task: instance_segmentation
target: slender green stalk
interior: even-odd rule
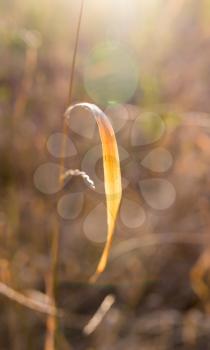
[[[53,302],[53,304],[56,308],[56,299],[57,281],[58,267],[60,247],[61,233],[61,223],[62,222],[58,221],[55,226],[52,242],[51,255],[51,269],[49,277],[47,280],[47,291]],[[69,91],[68,99],[67,104],[68,106],[72,104],[73,86],[75,73],[76,59],[78,48],[81,23],[84,6],[84,0],[81,0],[81,2],[78,20],[75,39],[75,43],[73,52],[71,70],[70,76]],[[47,332],[45,346],[45,350],[55,350],[59,349],[58,338],[58,320],[56,316],[52,315],[47,318]],[[63,186],[64,179],[63,175],[64,171],[65,154],[66,146],[65,141],[67,133],[67,125],[64,117],[63,120],[63,134],[65,135],[62,142],[60,164],[60,176],[58,180]]]

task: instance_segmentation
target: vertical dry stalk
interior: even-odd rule
[[[37,62],[37,47],[27,47],[26,54],[25,58],[24,73],[21,85],[19,91],[19,93],[15,102],[14,109],[14,113],[13,115],[14,119],[13,121],[14,127],[19,123],[20,119],[24,114],[26,107],[30,90],[32,85],[34,73],[36,68]]]
[[[69,92],[68,97],[67,106],[70,106],[72,104],[73,86],[75,73],[76,59],[77,52],[79,41],[79,37],[81,25],[82,16],[84,7],[84,0],[81,0],[81,3],[77,27],[75,41],[75,45],[73,53],[72,60],[71,70],[69,84]],[[67,124],[65,118],[63,121],[63,132],[64,136],[62,142],[61,154],[60,169],[60,181],[63,182],[62,178],[61,177],[63,173],[64,167],[65,151],[66,147],[66,143],[67,128]]]
[[[13,111],[11,121],[11,135],[13,142],[11,142],[11,146],[8,150],[8,155],[13,159],[16,153],[15,144],[15,136],[19,137],[17,133],[18,126],[20,126],[25,114],[29,98],[33,83],[34,76],[36,71],[38,53],[39,41],[36,35],[32,35],[31,38],[32,42],[24,40],[25,44],[24,62],[23,73],[16,99],[15,99]],[[12,339],[16,341],[11,343],[11,349],[20,350],[22,347],[22,342],[21,333],[20,329],[22,320],[22,311],[14,305],[8,305],[8,315],[9,331]],[[11,270],[7,281],[1,280],[11,286],[12,286],[14,282],[12,277]],[[18,222],[16,222],[16,230],[18,227]],[[17,210],[14,211],[19,215],[18,214]]]
[[[56,308],[56,294],[55,296],[57,281],[57,269],[59,250],[59,241],[60,227],[60,223],[56,220],[54,220],[53,223],[54,230],[53,234],[51,250],[51,268],[48,275],[47,274],[46,283],[46,293],[51,300],[54,308],[55,306]],[[45,345],[44,349],[47,350],[52,350],[56,349],[56,337],[57,319],[56,315],[49,315],[47,318],[46,325],[47,331],[45,341]]]
[[[61,223],[57,222],[55,227],[53,236],[52,240],[51,259],[51,270],[48,277],[47,282],[47,293],[53,302],[53,305],[56,306],[56,299],[57,275],[59,256],[59,251],[61,235]],[[72,98],[74,78],[75,72],[76,58],[79,41],[79,37],[81,25],[82,16],[84,7],[84,0],[81,0],[80,8],[75,38],[75,42],[72,59],[72,64],[71,68],[69,88],[68,105],[72,104]],[[54,350],[58,349],[57,338],[58,329],[57,318],[55,315],[52,315],[47,318],[47,331],[45,345],[45,350]],[[64,135],[62,143],[60,163],[60,175],[58,180],[63,184],[65,179],[62,176],[64,170],[64,166],[65,152],[66,146],[65,142],[67,131],[67,124],[64,118],[63,121],[63,133]]]

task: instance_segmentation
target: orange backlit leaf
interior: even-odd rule
[[[122,194],[121,177],[119,157],[117,144],[114,131],[110,122],[108,118],[96,105],[88,103],[78,103],[68,108],[65,114],[65,118],[70,118],[70,115],[73,109],[78,108],[78,107],[88,109],[94,116],[98,126],[102,147],[103,160],[104,178],[106,199],[107,209],[107,237],[104,249],[96,270],[96,271],[89,281],[94,282],[103,271],[106,267],[109,254],[111,247],[115,225],[116,220],[120,204]]]

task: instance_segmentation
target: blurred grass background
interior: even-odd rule
[[[130,155],[122,163],[122,174],[130,182],[124,193],[124,197],[139,204],[146,214],[146,219],[140,227],[125,226],[119,217],[112,255],[107,270],[95,286],[89,286],[87,282],[95,268],[103,246],[95,238],[89,239],[83,232],[84,220],[94,207],[104,201],[103,195],[92,191],[78,178],[72,179],[59,194],[49,196],[39,192],[34,184],[33,175],[41,163],[59,161],[47,149],[47,140],[53,133],[61,132],[63,114],[67,106],[70,71],[80,2],[61,0],[1,0],[0,9],[0,250],[0,280],[15,289],[23,291],[32,290],[46,291],[46,281],[50,268],[50,251],[51,241],[59,216],[56,208],[58,199],[67,193],[82,192],[85,197],[83,209],[76,220],[62,220],[62,236],[58,280],[58,307],[65,310],[66,316],[60,322],[59,350],[72,349],[129,349],[134,350],[208,349],[210,345],[209,326],[209,276],[210,264],[209,231],[210,225],[208,214],[210,208],[209,167],[210,142],[209,138],[210,88],[209,56],[210,52],[210,0],[204,0],[147,0],[86,1],[82,21],[76,67],[73,100],[94,102],[104,109],[120,105],[111,116],[113,123],[121,117],[122,109],[126,112],[127,122],[117,135],[118,142]],[[14,303],[0,296],[0,348],[7,350],[43,349],[46,330],[46,317]],[[138,185],[139,180],[161,178],[169,181],[176,190],[176,199],[172,206],[164,211],[152,209],[144,199]],[[133,119],[147,112],[157,113],[162,119],[165,127],[165,133],[158,140],[154,140],[156,130],[151,123],[152,141],[139,147],[133,147],[131,138]],[[149,172],[139,165],[146,155],[157,147],[165,147],[173,157],[173,165],[163,174],[151,170],[151,163]],[[79,125],[79,135],[71,132],[71,139],[76,146],[77,154],[67,162],[70,169],[80,167],[80,162],[87,151],[99,143],[96,129],[91,140],[80,136],[85,128],[81,121]],[[89,336],[83,335],[83,328],[108,293],[115,295],[115,303],[95,332]],[[91,226],[97,236],[104,228],[97,214]],[[135,138],[140,139],[149,137],[146,129],[136,128]],[[153,198],[158,196],[158,188],[153,187]],[[160,193],[160,201],[167,196],[166,190]],[[99,161],[97,173],[101,176],[101,165]]]

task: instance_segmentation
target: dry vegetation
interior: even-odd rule
[[[210,348],[210,222],[209,218],[210,200],[209,160],[210,156],[210,79],[209,68],[210,46],[210,4],[208,0],[169,1],[158,0],[86,1],[81,17],[81,1],[53,0],[1,0],[0,10],[0,284],[0,350],[122,350],[126,349],[137,350],[206,350]],[[63,130],[64,113],[69,105],[83,101],[98,105],[107,115],[113,126],[119,149],[123,188],[121,206],[107,266],[94,283],[88,283],[96,269],[104,248],[107,230],[106,219],[103,168],[105,164],[105,178],[114,180],[105,185],[108,207],[111,202],[115,184],[119,186],[119,168],[117,176],[107,167],[111,150],[108,143],[104,143],[104,164],[99,135],[106,141],[107,135],[99,134],[91,112],[76,107],[71,113],[70,123]],[[111,236],[120,197],[115,208],[108,212]],[[43,169],[44,183],[40,184],[36,169]],[[83,172],[82,163],[87,173],[71,173],[75,168]],[[62,145],[65,145],[66,159],[62,158]],[[65,175],[59,183],[60,168]],[[78,20],[82,20],[79,32]]]

